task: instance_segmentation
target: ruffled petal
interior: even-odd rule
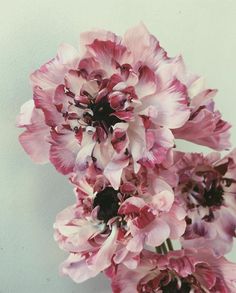
[[[155,37],[149,33],[147,29],[142,22],[138,25],[128,30],[125,34],[124,39],[124,43],[131,52],[132,60],[132,64],[133,66],[137,65],[141,63],[141,65],[146,65],[153,70],[157,69],[159,65],[167,59],[167,55],[165,51],[160,47],[159,43]]]
[[[183,139],[202,145],[207,146],[211,148],[219,151],[229,149],[231,145],[229,138],[230,138],[230,134],[229,129],[232,127],[229,123],[221,119],[221,116],[219,112],[212,113],[208,110],[203,108],[203,109],[199,111],[196,115],[194,115],[192,119],[187,121],[181,128],[173,130],[174,136],[179,139]]]
[[[54,130],[51,134],[52,139],[51,143],[50,154],[50,160],[59,172],[65,175],[71,173],[74,169],[76,158],[78,153],[81,148],[81,147],[73,132],[71,131],[67,131],[64,133],[56,133]]]
[[[56,57],[50,61],[43,65],[30,76],[31,82],[33,87],[37,86],[44,90],[49,91],[47,92],[53,93],[59,84],[63,83],[64,77],[68,70],[73,68],[79,62],[78,58],[78,54],[76,50],[71,46],[67,44],[62,44],[58,49],[58,53]]]
[[[87,265],[85,257],[80,254],[70,254],[67,260],[61,265],[60,270],[63,275],[68,275],[74,282],[79,283],[83,282],[98,275],[101,272],[98,270],[93,270]]]
[[[51,127],[56,127],[58,124],[63,123],[62,113],[61,115],[60,111],[59,113],[56,107],[53,103],[52,98],[49,94],[45,92],[40,88],[36,86],[34,89],[34,93],[33,97],[35,105],[35,107],[42,110],[44,114],[46,124]]]
[[[34,105],[33,100],[31,100],[22,105],[20,113],[17,119],[17,127],[26,127],[26,130],[19,136],[19,140],[22,146],[26,152],[31,158],[34,162],[43,164],[49,162],[49,151],[50,145],[48,141],[49,133],[49,128],[45,125],[44,120],[44,116],[42,111],[35,108]]]
[[[155,73],[150,69],[146,66],[144,66],[139,69],[139,80],[137,84],[135,86],[135,91],[137,95],[139,98],[140,99],[144,97],[148,96],[155,93],[157,89],[156,78]]]
[[[107,165],[104,170],[104,174],[106,177],[110,182],[114,189],[118,189],[120,185],[120,181],[123,169],[128,166],[129,162],[129,158],[126,156],[122,154],[123,155],[114,155],[111,159],[111,160]]]
[[[146,244],[152,246],[150,247],[155,247],[159,246],[168,238],[170,234],[170,230],[169,225],[165,222],[161,220],[157,219],[157,220],[148,225],[143,232],[144,233],[146,234],[145,242]]]
[[[182,126],[188,119],[190,114],[190,111],[187,104],[187,96],[186,89],[178,80],[174,80],[167,89],[161,92],[143,99],[143,107],[142,105],[143,110],[141,114],[148,116],[152,119],[153,122],[161,126],[165,126],[172,129],[178,128]],[[155,111],[152,109],[155,108]]]

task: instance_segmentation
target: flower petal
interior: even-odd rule
[[[42,111],[35,108],[34,104],[32,99],[21,106],[21,111],[17,119],[17,127],[26,127],[26,130],[19,136],[19,140],[22,146],[26,152],[31,158],[34,162],[43,164],[49,162],[49,151],[50,145],[48,141],[49,133],[49,128],[45,125],[44,120],[44,116]]]
[[[54,131],[51,133],[52,139],[50,151],[50,161],[51,161],[58,171],[65,175],[68,174],[74,170],[75,162],[78,153],[81,147],[72,131],[68,131],[64,133],[60,134]]]
[[[147,29],[142,22],[135,27],[128,30],[125,34],[124,39],[124,43],[131,52],[132,59],[132,63],[134,66],[139,62],[144,65],[147,65],[150,69],[156,70],[159,65],[167,59],[167,55],[165,51],[160,47],[159,43],[155,37],[149,33]]]

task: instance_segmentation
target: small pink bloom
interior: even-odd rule
[[[185,231],[185,212],[183,208],[174,201],[174,195],[169,185],[162,180],[154,179],[153,174],[148,172],[143,166],[136,175],[131,165],[124,169],[121,178],[121,184],[118,190],[114,189],[103,174],[90,178],[77,180],[77,176],[73,177],[72,182],[76,184],[75,191],[77,200],[76,204],[66,209],[59,214],[54,226],[55,230],[55,238],[58,242],[61,248],[72,253],[78,254],[78,264],[75,263],[71,266],[74,268],[78,265],[78,270],[86,264],[88,265],[87,274],[88,278],[106,269],[113,263],[117,264],[122,263],[131,268],[135,268],[139,261],[139,255],[145,244],[153,247],[161,245],[167,238],[176,239],[180,237]],[[63,267],[63,272],[69,275],[77,282],[84,280],[83,272],[77,272],[76,279],[70,270],[70,266],[67,260]]]
[[[196,153],[189,154],[177,153],[175,158],[176,162],[172,171],[178,175],[178,182],[175,191],[177,197],[185,203],[187,214],[186,223],[187,221],[187,228],[183,237],[182,244],[186,247],[205,247],[206,245],[214,250],[216,254],[223,255],[230,251],[235,236],[236,226],[236,159],[235,150],[220,160],[220,154],[213,153],[206,156]]]
[[[90,177],[86,179],[77,180],[76,174],[72,179],[72,183],[76,183],[75,192],[77,201],[75,205],[67,208],[58,215],[54,226],[55,232],[55,239],[61,248],[71,253],[69,258],[61,265],[61,273],[68,275],[76,282],[81,282],[96,275],[107,268],[112,264],[113,260],[118,263],[121,262],[132,268],[137,266],[138,258],[138,254],[132,253],[126,249],[127,242],[130,237],[125,230],[125,226],[122,222],[122,217],[118,214],[119,204],[127,197],[137,192],[136,186],[132,182],[122,184],[120,188],[121,192],[113,188],[105,177],[97,174],[97,176]],[[130,174],[128,176],[130,180]]]
[[[107,270],[107,274],[112,280],[112,288],[114,293],[153,292],[165,293],[177,292],[216,293],[232,293],[236,292],[236,280],[235,273],[236,265],[227,261],[224,257],[218,258],[215,257],[210,250],[182,250],[170,252],[166,255],[160,255],[147,251],[142,252],[140,263],[138,267],[134,270],[127,269],[127,267],[121,264],[116,268]]]

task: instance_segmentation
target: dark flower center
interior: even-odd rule
[[[201,196],[197,197],[196,196],[194,197],[198,200],[199,204],[205,207],[213,207],[213,206],[217,207],[221,206],[224,200],[223,196],[224,192],[223,188],[220,183],[216,180],[213,180],[208,188],[206,186],[204,189]],[[200,192],[199,186],[197,185],[195,185],[193,189],[193,190],[195,194]]]
[[[188,276],[187,278],[183,278],[176,280],[178,279],[174,277],[164,273],[164,275],[160,276],[160,275],[155,278],[150,280],[146,283],[142,283],[138,285],[138,292],[142,292],[153,293],[158,291],[158,293],[160,289],[162,293],[189,293],[193,287],[193,286],[197,285],[199,288],[198,283],[194,277],[192,276]],[[198,292],[202,292],[204,291],[200,291]]]
[[[99,210],[97,216],[98,219],[107,222],[112,218],[116,216],[119,208],[119,200],[117,196],[118,192],[119,191],[115,190],[111,187],[106,187],[105,189],[100,192],[97,193],[93,203],[93,208],[94,208],[99,205]]]
[[[177,280],[176,279],[172,279],[169,283],[161,288],[163,293],[189,293],[191,289],[191,285],[183,279],[181,281],[181,286],[182,287],[178,288]]]
[[[67,118],[67,120],[75,120],[79,121],[78,126],[73,127],[73,131],[76,128],[89,126],[96,127],[100,127],[104,130],[107,135],[109,131],[112,132],[111,126],[115,125],[115,124],[120,122],[124,122],[124,120],[119,119],[115,114],[116,111],[112,108],[108,100],[107,94],[102,97],[99,101],[96,101],[96,97],[85,91],[81,92],[81,97],[85,97],[86,102],[81,102],[75,99],[76,95],[68,88],[65,87],[64,90],[65,94],[74,100],[74,102],[69,101],[69,105],[73,105],[83,110],[84,112],[82,117],[78,117],[78,113],[71,113],[67,112],[63,113],[63,117]],[[106,88],[106,83],[104,79],[104,84],[99,87],[98,93]]]
[[[101,126],[107,130],[112,126],[119,122],[121,122],[121,120],[114,115],[112,115],[115,111],[116,110],[112,109],[109,103],[106,99],[107,98],[103,98],[97,103],[91,103],[89,106],[89,107],[93,112],[93,116],[91,117],[94,126]]]
[[[214,206],[221,206],[223,202],[224,199],[223,198],[224,191],[221,185],[219,184],[217,185],[216,181],[213,181],[210,189],[209,190],[205,190],[204,195],[205,205],[209,207]]]

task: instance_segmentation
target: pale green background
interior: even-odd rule
[[[43,293],[102,292],[110,292],[109,284],[102,276],[80,285],[73,284],[70,279],[58,276],[58,265],[65,257],[54,242],[52,226],[56,213],[74,201],[72,189],[68,182],[49,165],[41,166],[33,164],[17,142],[19,131],[14,127],[15,117],[22,103],[31,98],[31,90],[28,80],[29,73],[54,56],[58,45],[62,42],[69,42],[76,45],[80,32],[95,27],[108,29],[122,35],[126,29],[142,20],[153,34],[158,37],[162,45],[172,56],[182,52],[189,69],[206,77],[210,87],[216,87],[220,91],[215,101],[226,119],[235,125],[236,89],[236,1],[216,0],[141,1],[136,0],[84,1],[77,0],[5,1],[1,0],[0,25],[0,93],[1,97],[0,118],[1,156],[0,231],[0,293]],[[236,128],[232,128],[232,142],[236,147]],[[187,144],[186,151],[204,149]],[[236,249],[231,255],[236,262]]]

